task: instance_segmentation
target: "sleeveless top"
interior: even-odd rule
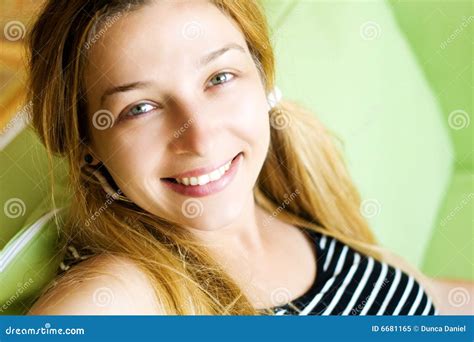
[[[411,276],[397,268],[364,255],[338,240],[320,233],[305,228],[301,230],[310,236],[315,246],[317,258],[316,279],[310,288],[302,295],[288,303],[270,308],[275,315],[435,315],[439,314],[430,297],[421,285]],[[73,245],[69,245],[60,267],[59,274],[65,272],[73,265],[92,256],[85,248],[79,252]]]
[[[339,240],[308,229],[302,229],[314,240],[317,257],[317,275],[314,283],[304,294],[289,303],[271,308],[276,315],[437,315],[438,311],[434,306],[432,300],[421,285],[411,276],[399,269],[356,251]]]

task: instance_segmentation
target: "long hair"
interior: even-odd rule
[[[83,151],[90,138],[86,123],[86,109],[83,73],[87,57],[85,47],[92,32],[97,32],[107,19],[119,13],[126,13],[146,4],[147,1],[93,0],[48,1],[42,9],[28,37],[30,79],[29,98],[32,102],[32,123],[47,151],[51,165],[53,157],[59,156],[67,161],[69,169],[69,185],[73,194],[66,221],[61,228],[64,245],[71,242],[81,246],[86,246],[96,254],[106,253],[126,257],[134,261],[150,279],[161,308],[168,314],[210,314],[255,315],[272,311],[255,309],[236,283],[195,239],[185,229],[163,217],[155,216],[120,196],[110,198],[92,173],[99,172],[115,188],[114,182],[104,165],[99,164],[93,172],[82,161]],[[360,198],[350,179],[340,150],[336,146],[333,135],[325,129],[313,114],[294,103],[282,101],[269,112],[271,127],[271,140],[267,156],[254,189],[255,202],[267,211],[269,221],[276,217],[290,224],[320,232],[336,238],[364,253],[377,257],[374,238],[360,210]],[[239,25],[264,84],[267,93],[273,89],[275,76],[274,57],[265,16],[259,1],[212,0],[212,3]],[[51,184],[55,183],[52,173]]]

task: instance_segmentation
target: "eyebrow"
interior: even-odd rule
[[[100,103],[102,107],[107,97],[109,97],[115,94],[121,93],[133,90],[146,88],[153,83],[150,81],[139,81],[111,87],[107,89],[100,98]],[[200,59],[197,65],[198,68],[201,68],[218,58],[227,52],[231,50],[236,50],[244,53],[247,51],[240,45],[235,43],[231,43],[221,48],[207,54]]]

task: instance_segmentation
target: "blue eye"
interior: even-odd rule
[[[216,74],[210,81],[210,82],[212,86],[216,86],[221,85],[228,82],[234,78],[234,76],[232,73],[226,72],[221,72],[223,73]]]
[[[128,116],[139,116],[143,114],[145,114],[155,109],[156,107],[148,103],[139,103],[130,109],[126,114]]]

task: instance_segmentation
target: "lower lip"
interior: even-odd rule
[[[204,185],[187,186],[182,184],[176,183],[166,180],[161,180],[164,184],[166,186],[172,190],[180,194],[191,197],[202,197],[214,194],[219,192],[226,188],[230,183],[233,179],[238,170],[240,163],[243,158],[243,153],[241,152],[235,158],[231,163],[230,167],[221,178],[215,181],[212,181]]]

